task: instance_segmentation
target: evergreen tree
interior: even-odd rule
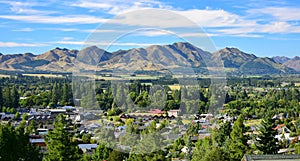
[[[14,85],[11,90],[11,95],[10,93],[11,97],[11,107],[18,108],[19,106],[19,96],[18,91],[15,85]]]
[[[21,125],[16,128],[8,124],[4,125],[0,125],[0,161],[17,161],[21,160],[26,161],[39,161],[41,160],[41,156],[37,148],[34,147],[29,141],[29,136],[25,131],[25,123],[23,122],[22,121]]]
[[[72,141],[72,135],[67,128],[68,122],[65,117],[61,114],[55,119],[54,126],[54,130],[49,132],[45,138],[45,141],[47,145],[47,153],[45,157],[44,158],[45,161],[73,161],[80,160],[81,157],[79,153],[79,149],[76,143]]]
[[[3,100],[2,87],[0,85],[0,112],[2,110],[3,104]]]
[[[111,152],[111,148],[110,150],[104,143],[99,143],[98,147],[97,147],[93,156],[92,155],[93,160],[106,160],[108,159]]]
[[[207,137],[207,138],[202,139],[198,140],[195,146],[195,150],[192,157],[192,161],[224,161],[227,159],[222,155],[224,155],[224,151],[221,147],[214,145],[214,143],[212,139]]]
[[[3,90],[3,105],[7,107],[12,107],[11,100],[11,98],[10,89],[8,85],[6,85]]]
[[[63,86],[62,91],[62,95],[60,101],[60,105],[66,105],[68,102],[68,85],[65,83]]]
[[[57,105],[59,96],[58,98],[58,88],[57,83],[54,83],[51,93],[52,95],[51,99],[51,103],[54,104],[55,108]]]
[[[113,150],[109,155],[108,161],[121,161],[128,155],[126,154],[116,150]]]
[[[245,125],[243,123],[244,120],[242,115],[240,115],[233,125],[232,131],[230,134],[230,136],[231,140],[229,144],[230,156],[230,160],[233,161],[240,161],[246,153],[248,149],[247,141],[247,137],[243,135],[246,131]]]
[[[279,150],[279,147],[277,143],[278,141],[275,137],[276,133],[277,134],[276,130],[272,129],[275,127],[275,122],[272,118],[268,117],[262,121],[261,126],[259,129],[260,133],[260,134],[257,139],[258,144],[256,145],[258,149],[264,153],[265,154],[277,154]]]
[[[213,129],[212,135],[215,142],[220,146],[224,145],[225,141],[229,139],[230,139],[230,134],[232,130],[231,124],[228,120],[227,122],[221,124],[219,128],[214,130]]]

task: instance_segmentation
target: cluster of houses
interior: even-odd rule
[[[34,120],[38,127],[35,133],[30,136],[30,141],[34,146],[39,146],[42,152],[46,151],[46,146],[44,138],[45,135],[54,128],[53,123],[56,117],[60,114],[64,114],[68,119],[72,120],[72,123],[77,127],[75,131],[71,131],[78,135],[86,134],[87,133],[91,134],[93,140],[98,138],[95,136],[96,132],[104,128],[113,130],[115,138],[119,138],[126,134],[126,125],[118,125],[113,121],[106,119],[102,111],[84,111],[80,108],[66,106],[58,109],[38,109],[40,110],[32,109],[29,111],[23,112],[28,115],[27,124]],[[164,139],[176,139],[183,136],[187,131],[189,125],[185,124],[176,124],[177,118],[183,116],[179,116],[180,110],[171,110],[166,112],[158,109],[154,109],[149,111],[144,112],[124,113],[119,116],[121,120],[125,122],[127,118],[128,119],[133,119],[135,124],[139,126],[139,130],[143,130],[147,128],[153,120],[158,120],[156,127],[160,126],[159,122],[163,120],[167,120],[170,124],[159,132]],[[202,125],[202,129],[198,131],[198,135],[192,137],[192,140],[196,141],[197,140],[210,135],[207,129],[213,125],[208,121],[213,118],[213,114],[203,114],[201,115],[192,115],[193,119],[192,123],[197,123]],[[84,152],[90,152],[97,148],[97,144],[78,144],[79,148]],[[11,114],[4,114],[0,113],[0,118],[7,117],[13,119],[14,116]],[[178,129],[177,135],[174,134],[175,129]]]
[[[42,152],[46,152],[46,146],[44,138],[45,135],[54,128],[53,123],[56,117],[60,114],[65,115],[68,119],[72,120],[73,125],[77,127],[73,132],[77,135],[81,135],[89,133],[93,139],[97,140],[96,134],[102,129],[109,129],[113,131],[114,136],[117,140],[126,134],[127,125],[120,124],[115,121],[107,119],[103,111],[92,111],[82,110],[82,108],[77,108],[69,106],[66,106],[58,109],[41,109],[39,110],[33,109],[23,112],[28,115],[27,123],[30,124],[30,122],[34,120],[38,127],[35,133],[30,136],[30,141],[34,146],[39,146]],[[212,114],[205,114],[181,115],[179,110],[163,111],[159,109],[154,109],[149,111],[138,111],[131,113],[122,113],[119,117],[122,122],[126,122],[127,119],[132,119],[134,124],[138,126],[138,130],[144,130],[149,126],[153,120],[156,120],[156,128],[160,127],[162,119],[169,122],[168,126],[163,128],[159,133],[166,140],[174,140],[183,136],[187,131],[189,127],[189,123],[201,125],[201,129],[197,131],[197,134],[191,137],[191,141],[197,141],[198,139],[202,139],[211,135],[209,130],[214,126],[211,121],[213,119],[232,122],[232,124],[237,117],[232,117],[226,114],[215,116]],[[300,136],[291,136],[291,131],[284,124],[280,124],[274,129],[278,131],[276,138],[280,141],[287,141],[288,144],[294,141],[300,140]],[[97,148],[97,144],[85,143],[87,144],[79,144],[78,146],[84,153],[90,153]],[[9,120],[14,119],[14,115],[9,113],[0,113],[0,120]],[[293,149],[281,149],[280,153],[289,153],[293,152]],[[189,120],[189,122],[179,124],[177,120]],[[274,116],[274,119],[280,119],[282,115]],[[175,136],[173,131],[177,131]],[[255,127],[252,131],[256,131]]]

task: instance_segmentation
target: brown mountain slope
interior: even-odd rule
[[[285,62],[284,65],[286,65],[286,66],[295,70],[299,72],[300,72],[300,57],[297,56],[293,58],[292,59]]]
[[[99,48],[95,46],[91,46],[80,50],[73,50],[56,48],[39,55],[34,55],[30,53],[6,55],[0,54],[0,70],[5,71],[36,72],[73,72],[75,64],[77,69],[90,71],[91,70],[115,69],[126,70],[150,70],[173,69],[191,67],[198,72],[205,72],[206,67],[210,67],[210,69],[217,69],[212,67],[217,67],[224,66],[226,71],[234,72],[242,74],[268,74],[295,73],[295,70],[290,68],[293,68],[300,72],[300,57],[297,57],[282,64],[270,58],[261,58],[254,55],[245,53],[236,48],[225,48],[213,53],[206,52],[186,42],[179,42],[168,45],[153,45],[146,48],[135,48],[127,50],[121,50],[111,53]]]

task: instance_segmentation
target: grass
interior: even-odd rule
[[[23,74],[23,76],[28,76],[39,77],[43,77],[41,76],[49,78],[52,77],[58,78],[62,78],[63,76],[59,74]]]
[[[184,124],[190,124],[191,122],[191,120],[185,119],[183,119],[182,122]]]
[[[176,84],[172,85],[168,85],[171,90],[180,90],[180,85],[179,84]]]

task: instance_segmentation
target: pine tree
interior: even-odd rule
[[[4,125],[0,125],[0,161],[15,161],[19,160],[28,161],[39,161],[41,160],[41,156],[37,148],[34,147],[29,141],[29,137],[28,133],[25,132],[25,123],[23,122],[22,121],[21,125],[16,128],[8,124]]]
[[[76,143],[72,141],[72,134],[67,130],[68,120],[61,114],[55,119],[54,126],[54,130],[49,132],[45,138],[45,141],[47,145],[47,153],[45,157],[44,158],[45,161],[73,161],[80,160],[79,148],[78,147]]]
[[[245,125],[243,123],[244,120],[242,115],[240,115],[233,125],[232,131],[230,134],[230,136],[231,140],[229,145],[230,155],[230,160],[235,161],[239,161],[242,159],[243,155],[247,153],[248,148],[247,141],[247,137],[243,135],[246,131]]]
[[[230,134],[232,130],[231,123],[228,121],[219,125],[221,126],[217,129],[213,130],[212,135],[215,142],[220,146],[224,145],[225,141],[229,139],[230,139]]]
[[[10,89],[8,85],[6,85],[3,90],[3,105],[7,107],[11,107],[12,106],[11,101]]]
[[[258,149],[264,153],[265,154],[277,154],[279,150],[279,147],[277,143],[279,141],[275,138],[276,132],[277,131],[273,129],[275,126],[275,121],[271,119],[273,118],[268,117],[262,121],[261,126],[259,129],[260,133],[260,134],[257,139],[258,144],[256,145]]]
[[[61,105],[64,105],[68,103],[68,88],[67,84],[64,84],[62,90],[62,94],[60,102]]]
[[[0,112],[2,110],[3,104],[3,100],[2,87],[0,87]]]
[[[99,143],[98,147],[97,147],[93,156],[91,157],[95,160],[107,160],[109,156],[109,154],[110,154],[112,150],[107,147],[104,143]]]
[[[19,96],[18,91],[16,87],[17,86],[13,86],[11,90],[10,97],[11,95],[11,107],[18,108],[19,106]]]
[[[58,98],[58,88],[57,83],[54,83],[51,93],[52,94],[51,99],[51,103],[53,103],[56,108],[57,105],[59,96]]]

